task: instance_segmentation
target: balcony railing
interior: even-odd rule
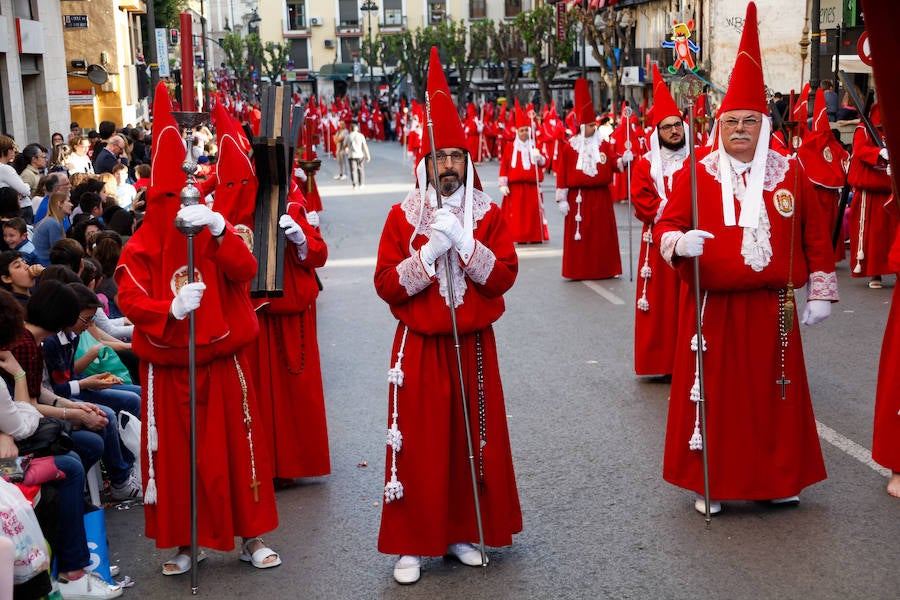
[[[342,20],[337,23],[336,28],[337,32],[341,33],[360,32],[361,30],[360,22],[357,20]]]
[[[407,29],[407,18],[405,15],[401,15],[394,13],[385,14],[379,22],[379,30],[387,30],[394,31]]]

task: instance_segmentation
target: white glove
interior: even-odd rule
[[[474,250],[474,240],[471,233],[465,231],[458,218],[450,212],[449,208],[444,207],[435,211],[435,217],[432,223],[432,230],[436,230],[446,235],[451,241],[459,254],[463,256],[463,259],[466,263]]]
[[[534,162],[538,162],[542,157],[541,151],[536,148],[532,148],[531,151],[531,160]]]
[[[563,216],[567,216],[569,212],[570,208],[569,204],[567,200],[562,200],[557,202],[558,209]]]
[[[291,217],[287,214],[283,214],[279,220],[279,225],[283,230],[286,238],[293,243],[298,246],[306,242],[306,237],[300,225]]]
[[[502,196],[505,196],[510,194],[510,189],[509,187],[505,185],[501,185],[500,187],[499,185],[499,190]]]
[[[438,258],[446,253],[452,247],[452,242],[445,234],[438,230],[432,229],[432,233],[430,239],[420,248],[419,253],[422,262],[428,265],[434,265]]]
[[[631,163],[634,158],[634,157],[633,153],[629,150],[625,150],[625,151],[621,157],[621,159],[624,165],[627,165]]]
[[[879,152],[879,156],[886,161],[890,160],[889,159],[888,156],[888,151],[886,147],[881,149]]]
[[[311,226],[315,227],[319,227],[320,223],[320,219],[317,211],[308,211],[306,214],[307,221]]]
[[[183,220],[186,224],[198,227],[206,226],[214,237],[218,237],[224,232],[226,225],[224,217],[219,213],[212,211],[209,207],[204,204],[195,204],[197,205],[185,206],[180,209],[177,216]]]
[[[306,182],[308,178],[307,175],[303,169],[298,167],[294,169],[294,176],[300,181],[304,183]]]
[[[802,324],[810,326],[820,323],[830,316],[831,312],[831,302],[827,300],[807,300],[801,321]]]
[[[201,282],[194,282],[183,285],[173,300],[170,309],[171,313],[176,319],[181,320],[185,319],[188,315],[199,307],[203,295],[206,288],[205,284]]]
[[[675,252],[678,256],[687,257],[696,257],[702,255],[704,246],[705,239],[711,239],[715,236],[708,232],[701,230],[688,230],[677,242],[675,248]]]

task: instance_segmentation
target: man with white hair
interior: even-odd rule
[[[708,447],[708,475],[712,514],[721,511],[721,500],[769,501],[777,505],[796,505],[802,489],[826,478],[806,376],[798,324],[813,325],[827,318],[838,295],[828,219],[798,161],[769,150],[770,124],[766,109],[755,4],[749,3],[739,50],[728,91],[720,108],[717,142],[700,156],[697,166],[697,226],[692,225],[691,177],[678,177],[667,205],[653,232],[653,240],[684,282],[693,284],[694,268],[699,268],[700,295],[683,294],[680,308],[665,449],[663,476],[667,481],[700,494],[704,489],[702,446]],[[698,352],[702,352],[707,439],[700,435]],[[802,316],[796,315],[794,289],[807,288]],[[696,302],[701,303],[702,343],[697,343]],[[694,508],[705,513],[705,502],[699,497]]]
[[[687,126],[655,64],[653,70],[653,129],[650,135],[650,151],[633,163],[631,183],[631,197],[636,217],[643,223],[642,240],[639,263],[640,267],[635,317],[634,369],[638,376],[665,376],[671,374],[677,323],[679,282],[675,273],[664,261],[657,247],[652,242],[652,230],[668,202],[675,177],[684,171],[682,167],[689,154]]]

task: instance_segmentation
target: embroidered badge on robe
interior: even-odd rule
[[[826,162],[831,163],[833,159],[833,155],[831,150],[830,147],[826,146],[823,151],[823,157]]]
[[[174,296],[177,295],[181,288],[188,283],[187,274],[188,276],[187,264],[175,271],[170,281],[170,288]],[[199,271],[195,266],[194,273],[194,282],[203,282],[203,277]]]
[[[602,164],[606,164],[607,160],[607,156],[604,152],[600,152],[599,155],[599,163]]]
[[[235,231],[241,238],[247,246],[252,253],[254,249],[254,244],[253,240],[254,238],[252,229],[248,226],[243,224],[238,224],[234,226]]]
[[[774,196],[774,204],[777,211],[784,217],[792,217],[794,210],[794,195],[788,190],[783,188],[775,191]]]

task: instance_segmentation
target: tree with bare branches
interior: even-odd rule
[[[515,25],[525,42],[528,54],[534,62],[533,73],[539,87],[542,103],[548,106],[551,100],[550,84],[555,77],[561,63],[567,62],[572,55],[574,48],[574,36],[568,35],[561,41],[556,34],[556,15],[554,5],[545,4],[531,10],[520,13],[515,18]],[[573,11],[566,12],[567,25],[566,29],[570,29],[569,24],[573,22]]]
[[[510,101],[519,95],[522,87],[520,81],[521,65],[526,53],[525,43],[514,22],[501,21],[490,28],[489,56],[491,61],[499,70],[506,98]]]
[[[581,23],[586,42],[591,48],[593,57],[599,62],[603,79],[609,89],[613,106],[617,106],[621,93],[621,81],[624,68],[631,53],[635,22],[631,8],[616,10],[612,5],[594,8],[577,5],[570,9],[574,19]],[[619,53],[619,59],[616,55],[617,49]]]

